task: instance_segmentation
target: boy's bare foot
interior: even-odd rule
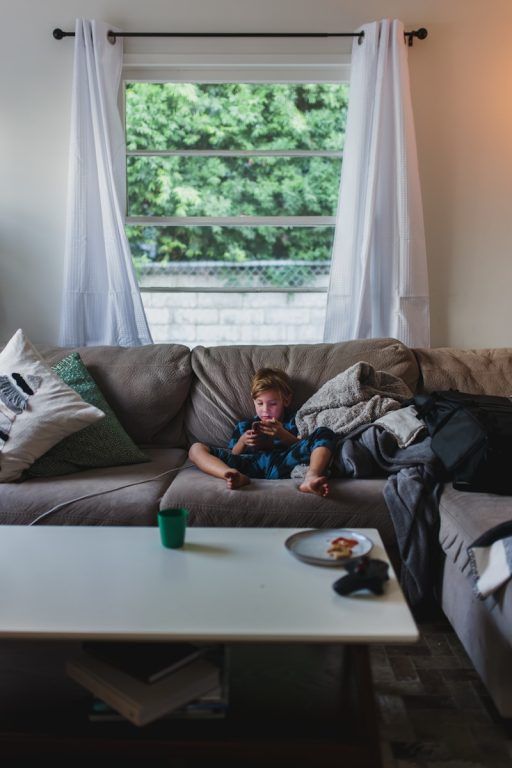
[[[224,476],[228,490],[234,490],[244,486],[250,483],[250,478],[236,470],[229,470],[225,472]]]
[[[324,476],[320,476],[310,472],[308,472],[305,477],[303,482],[299,486],[299,490],[306,493],[312,493],[324,497],[328,495],[329,491],[328,479]]]

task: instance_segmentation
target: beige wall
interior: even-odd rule
[[[62,276],[72,55],[72,40],[53,41],[52,28],[73,29],[75,17],[101,18],[126,30],[239,31],[297,31],[352,30],[362,23],[387,16],[401,18],[408,29],[427,26],[429,39],[415,44],[409,55],[424,205],[432,305],[432,345],[487,346],[512,346],[512,102],[512,46],[508,37],[512,22],[511,0],[286,0],[24,0],[0,0],[0,340],[6,339],[21,326],[36,343],[57,341]],[[132,42],[127,51],[142,44]]]

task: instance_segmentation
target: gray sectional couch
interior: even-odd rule
[[[256,480],[242,490],[228,492],[223,482],[187,466],[187,447],[196,440],[225,446],[235,422],[253,411],[248,384],[255,369],[264,366],[285,368],[295,385],[294,407],[298,407],[327,381],[361,360],[401,378],[414,393],[453,388],[467,392],[512,395],[512,349],[478,350],[451,349],[411,349],[394,339],[374,339],[315,345],[239,346],[188,349],[182,345],[160,344],[137,348],[93,347],[76,349],[129,435],[151,459],[147,463],[88,470],[56,477],[0,484],[0,524],[29,524],[48,511],[37,524],[58,525],[156,525],[157,509],[169,506],[186,506],[190,511],[190,524],[198,526],[341,527],[377,527],[395,564],[399,567],[399,554],[394,527],[382,492],[387,479],[380,477],[361,479],[333,478],[328,499],[298,492],[296,480]],[[501,714],[512,718],[512,582],[483,602],[474,595],[467,548],[477,536],[500,522],[512,519],[512,498],[456,491],[446,482],[440,498],[440,544],[443,559],[438,574],[440,605],[458,634]],[[54,347],[39,347],[44,358],[52,365],[72,350]]]

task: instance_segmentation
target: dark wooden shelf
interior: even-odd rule
[[[380,758],[376,711],[367,647],[358,645],[350,646],[311,644],[240,644],[229,646],[229,709],[225,718],[208,720],[161,719],[141,728],[127,722],[90,722],[88,718],[92,695],[65,676],[64,661],[77,647],[67,643],[2,641],[0,647],[0,751],[3,756],[53,756],[100,755],[134,757],[186,758],[186,767],[198,761],[220,757],[227,766],[233,760],[248,766],[292,765],[297,766],[349,765],[353,768],[380,768]]]

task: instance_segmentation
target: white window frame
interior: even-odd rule
[[[283,40],[279,45],[279,52],[271,50],[277,43],[265,39],[257,41],[246,40],[248,52],[237,51],[234,41],[224,41],[225,51],[219,52],[219,41],[211,41],[211,51],[179,51],[175,53],[125,53],[123,60],[121,103],[121,115],[125,116],[124,94],[126,82],[257,83],[348,83],[350,72],[350,53],[338,50],[340,41],[322,41],[318,50],[319,42],[299,45],[300,51],[293,50],[299,41]],[[136,217],[126,216],[126,224],[138,226],[199,226],[203,225],[240,226],[287,226],[304,227],[335,226],[335,216],[239,216],[230,217]],[[170,150],[166,151],[129,151],[126,156],[221,156],[230,157],[263,156],[310,157],[314,156],[341,157],[342,152],[305,150],[285,151],[273,150],[261,151]],[[143,291],[182,292],[187,288],[153,288],[146,286]],[[235,292],[249,292],[268,291],[268,288],[247,288],[232,288]],[[297,288],[279,287],[280,292],[296,292]],[[321,288],[310,288],[315,291],[326,292]],[[257,52],[252,52],[257,45]]]

